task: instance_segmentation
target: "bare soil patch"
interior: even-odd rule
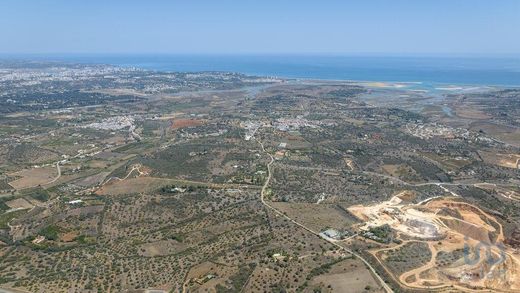
[[[39,185],[43,185],[53,180],[57,175],[57,171],[55,166],[48,166],[50,167],[28,169],[9,174],[9,176],[16,177],[23,177],[10,182],[9,183],[12,187],[19,190],[38,186]]]
[[[29,202],[23,198],[19,198],[12,200],[8,201],[5,203],[9,208],[14,209],[29,209],[33,207],[33,205]]]
[[[348,259],[333,266],[329,273],[317,276],[310,282],[312,287],[317,286],[326,290],[321,292],[384,292],[384,290],[379,289],[379,285],[361,261],[357,259]]]
[[[272,205],[292,218],[299,222],[303,223],[308,226],[317,231],[323,230],[326,228],[332,228],[340,230],[346,229],[356,222],[354,217],[334,204],[293,203],[273,202]]]
[[[204,124],[204,121],[195,119],[174,119],[172,124],[172,128],[174,129],[178,129],[191,127],[200,126]]]

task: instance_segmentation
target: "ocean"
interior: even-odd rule
[[[520,57],[481,57],[427,57],[377,56],[299,55],[168,55],[164,54],[156,55],[115,55],[41,55],[25,56],[25,59],[49,60],[86,63],[100,63],[135,67],[152,70],[193,72],[200,71],[220,71],[237,72],[252,75],[271,76],[293,78],[339,80],[370,81],[435,83],[459,85],[487,85],[520,86]]]

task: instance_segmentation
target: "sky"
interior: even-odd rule
[[[440,55],[520,55],[520,0],[361,0],[357,1],[337,0],[308,1],[304,0],[235,0],[136,1],[102,0],[0,0],[0,54],[47,54],[51,53],[122,54],[160,53],[171,54],[355,54]]]

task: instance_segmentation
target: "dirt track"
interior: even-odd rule
[[[371,206],[357,206],[349,208],[351,212],[367,223],[359,229],[371,226],[378,226],[386,223],[396,230],[400,236],[404,235],[414,238],[413,242],[422,242],[427,244],[432,256],[428,263],[412,269],[396,276],[385,264],[381,256],[388,250],[398,249],[411,240],[403,240],[403,243],[395,246],[370,251],[393,277],[405,287],[410,288],[434,290],[455,287],[463,291],[488,290],[499,292],[518,292],[520,288],[520,256],[513,248],[501,246],[505,238],[502,226],[494,217],[486,213],[478,207],[465,202],[455,201],[449,198],[437,198],[417,204],[404,204],[396,197],[388,201]],[[438,261],[438,252],[450,253],[456,250],[460,251],[467,246],[472,249],[471,256],[476,257],[474,262],[469,262],[464,258],[455,259],[439,268]],[[437,240],[417,233],[417,228],[425,228],[429,231],[435,231],[432,235],[438,235]],[[436,225],[436,230],[429,227],[432,223]],[[490,263],[490,258],[495,261]]]

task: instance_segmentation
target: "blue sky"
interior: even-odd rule
[[[200,53],[227,54],[262,53],[288,53],[309,54],[322,53],[345,54],[434,54],[520,55],[520,1],[516,0],[407,0],[312,1],[302,0],[257,1],[239,0],[131,1],[65,0],[61,1],[1,0],[0,5],[0,53],[20,54],[31,53]]]

